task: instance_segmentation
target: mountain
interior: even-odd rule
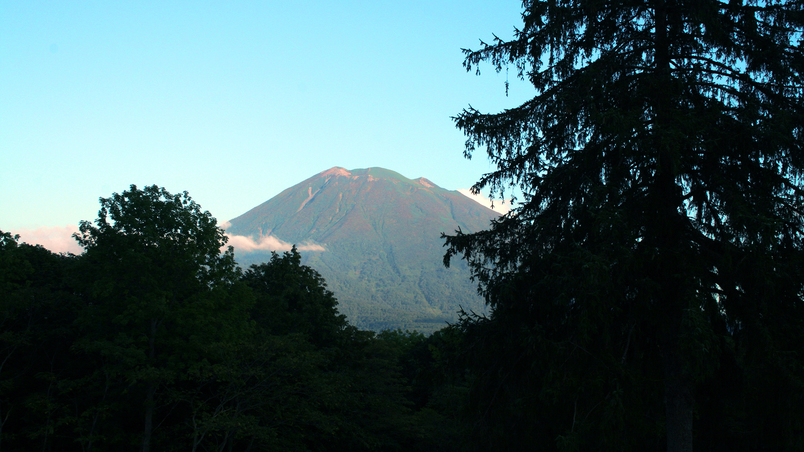
[[[300,246],[303,262],[318,271],[339,300],[339,310],[347,316],[353,325],[368,329],[400,328],[431,332],[456,319],[460,307],[477,312],[485,310],[465,263],[454,260],[450,268],[443,267],[444,248],[441,233],[451,233],[458,229],[471,232],[486,229],[499,214],[457,192],[444,189],[424,178],[412,180],[388,169],[376,168],[348,170],[335,166],[285,190],[276,196],[229,222],[226,233],[250,237],[254,242],[271,237]],[[244,266],[270,259],[270,251],[237,251],[238,261]]]

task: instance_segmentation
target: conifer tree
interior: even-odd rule
[[[748,406],[761,398],[749,391],[757,375],[773,375],[775,388],[796,400],[788,402],[772,393],[787,417],[773,438],[780,447],[804,448],[793,432],[802,426],[800,386],[802,382],[802,255],[804,251],[804,51],[804,2],[775,0],[622,0],[523,1],[523,22],[510,41],[497,38],[475,50],[465,50],[467,71],[487,62],[498,70],[510,68],[535,88],[535,97],[516,107],[491,115],[469,107],[453,119],[467,136],[466,157],[483,147],[497,169],[483,176],[473,189],[521,192],[522,202],[485,232],[448,236],[446,262],[456,255],[467,259],[493,312],[488,319],[465,319],[466,331],[476,331],[478,359],[497,369],[478,376],[489,393],[477,407],[491,432],[497,419],[519,427],[540,418],[541,425],[529,427],[571,450],[593,440],[599,449],[656,447],[652,440],[666,434],[667,451],[691,451],[694,439],[706,442],[713,432],[694,429],[694,413],[704,408],[696,395],[703,382],[717,378],[726,361],[736,361],[743,378],[728,396]],[[742,415],[731,427],[711,427],[758,442],[765,436]],[[537,407],[555,407],[549,418],[533,414]],[[507,400],[509,409],[500,418],[489,415]],[[628,434],[611,436],[606,429],[624,429]]]

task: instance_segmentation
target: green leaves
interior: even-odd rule
[[[257,265],[252,265],[245,273],[243,279],[254,292],[257,298],[253,312],[253,317],[260,328],[271,334],[301,333],[307,335],[313,343],[321,346],[336,345],[341,338],[346,337],[347,322],[345,316],[337,312],[337,301],[332,293],[328,290],[322,277],[313,269],[301,264],[301,256],[294,246],[291,251],[282,254],[272,253],[270,261]]]
[[[227,239],[209,212],[204,212],[187,194],[173,195],[163,188],[152,186],[140,190],[132,184],[130,190],[101,199],[101,209],[95,224],[83,221],[76,239],[87,250],[82,257],[83,271],[90,277],[87,289],[91,302],[84,310],[78,323],[82,328],[82,338],[75,345],[75,351],[96,357],[117,388],[128,387],[124,397],[132,406],[141,407],[145,426],[142,436],[143,447],[150,445],[154,423],[158,424],[179,402],[170,398],[170,389],[182,383],[192,363],[216,361],[214,351],[221,343],[245,339],[251,331],[247,318],[250,299],[236,283],[241,273],[234,263],[232,250],[221,252]]]
[[[221,253],[222,235],[211,216],[192,202],[186,194],[175,196],[159,188],[132,189],[102,200],[98,221],[83,223],[79,239],[87,250],[80,256],[57,256],[42,248],[20,245],[8,234],[0,234],[0,280],[3,330],[0,334],[0,443],[8,449],[123,450],[137,447],[147,450],[432,450],[442,439],[458,437],[457,395],[446,395],[419,417],[411,408],[422,408],[430,400],[429,374],[418,369],[432,364],[431,352],[420,333],[389,332],[378,335],[351,327],[337,310],[337,301],[317,272],[303,264],[296,248],[242,272],[233,263],[231,251]],[[421,423],[443,421],[442,410],[453,412],[448,429]]]

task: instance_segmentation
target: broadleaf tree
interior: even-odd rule
[[[508,347],[486,363],[499,371],[481,373],[478,382],[487,381],[486,406],[477,409],[493,425],[492,414],[510,386],[509,426],[533,421],[532,412],[521,407],[550,403],[563,408],[533,431],[545,432],[558,447],[577,448],[594,436],[604,448],[645,447],[666,434],[667,451],[691,451],[694,439],[705,443],[714,433],[694,429],[695,413],[708,409],[695,397],[702,383],[716,378],[726,361],[738,362],[742,377],[728,397],[742,400],[712,404],[745,406],[767,397],[788,408],[772,436],[780,447],[804,447],[792,432],[801,427],[802,341],[801,333],[804,237],[804,43],[804,2],[786,0],[629,0],[615,3],[592,0],[523,1],[522,23],[509,41],[498,38],[464,54],[467,71],[488,63],[498,71],[510,67],[536,90],[533,99],[499,113],[484,113],[469,107],[453,119],[467,136],[466,157],[483,148],[496,168],[480,178],[473,190],[490,189],[494,195],[517,194],[521,202],[486,231],[448,236],[446,262],[457,255],[467,259],[492,311],[489,318],[465,318],[466,331],[481,331],[475,351]],[[710,427],[751,436],[742,445],[764,438],[749,421],[750,415],[736,416],[735,427]],[[774,375],[773,388],[788,395],[752,393],[761,376]],[[630,435],[606,436],[605,427],[630,429]]]
[[[187,193],[173,194],[155,185],[142,188],[132,185],[129,190],[100,199],[101,208],[95,222],[82,221],[75,237],[85,249],[82,259],[89,287],[85,289],[91,301],[78,320],[83,335],[74,347],[77,352],[100,361],[104,379],[94,379],[94,384],[116,385],[141,416],[142,433],[139,439],[143,452],[150,451],[155,429],[180,401],[170,399],[168,388],[199,373],[197,367],[213,363],[221,344],[234,342],[249,332],[248,314],[250,298],[243,296],[239,280],[241,273],[234,260],[232,247],[223,250],[227,238],[210,213],[202,209]],[[165,414],[159,419],[160,407]]]

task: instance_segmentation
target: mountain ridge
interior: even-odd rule
[[[409,179],[394,171],[378,167],[350,170],[335,166],[298,183],[229,222],[227,233],[248,236],[257,240],[271,235],[287,243],[319,245],[324,251],[302,252],[303,262],[320,272],[340,302],[341,310],[358,326],[375,329],[388,328],[432,329],[434,322],[455,321],[458,308],[482,310],[483,304],[469,278],[468,269],[460,261],[446,269],[442,263],[444,249],[440,233],[451,233],[458,229],[474,231],[489,227],[489,222],[500,215],[456,191],[444,189],[426,178]],[[239,254],[240,264],[256,263],[271,257],[267,250]]]

